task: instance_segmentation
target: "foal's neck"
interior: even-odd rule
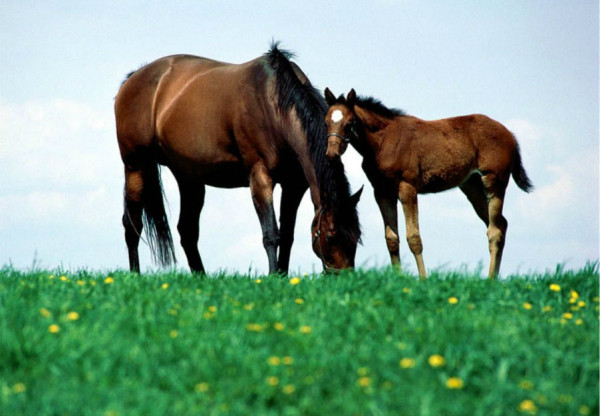
[[[358,152],[365,156],[369,152],[373,152],[377,153],[385,134],[385,130],[390,124],[394,122],[394,118],[388,118],[364,109],[357,105],[355,108],[355,114],[360,120],[364,128],[364,133],[356,147]]]

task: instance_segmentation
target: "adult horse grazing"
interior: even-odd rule
[[[502,214],[504,196],[511,174],[515,182],[523,191],[530,192],[533,187],[523,167],[518,144],[514,136],[501,124],[483,115],[471,115],[432,121],[426,121],[407,115],[401,111],[387,108],[375,99],[358,97],[353,89],[347,95],[337,98],[326,88],[325,97],[330,107],[326,116],[328,139],[327,158],[337,160],[350,142],[363,157],[362,167],[373,186],[376,199],[385,224],[385,236],[392,264],[400,266],[397,221],[397,198],[401,201],[405,217],[408,244],[416,260],[421,280],[427,276],[422,255],[423,249],[418,222],[417,194],[439,192],[458,186],[468,198],[478,215],[486,224],[491,259],[488,277],[493,278],[498,276],[507,228],[507,221]]]
[[[154,259],[166,266],[175,260],[173,243],[164,209],[159,165],[167,166],[175,176],[180,192],[181,210],[177,227],[190,269],[201,274],[205,270],[198,250],[199,218],[204,202],[206,185],[223,188],[250,187],[252,198],[261,226],[270,272],[287,272],[298,206],[308,187],[315,210],[312,228],[314,250],[326,268],[338,269],[352,267],[360,233],[356,209],[359,195],[351,196],[341,162],[332,164],[325,158],[326,144],[324,117],[327,107],[324,100],[297,65],[289,60],[289,55],[274,44],[268,53],[247,63],[236,65],[188,55],[177,55],[161,58],[130,74],[120,88],[115,103],[117,135],[125,173],[124,212],[123,221],[131,271],[139,271],[138,245],[144,224]],[[273,187],[277,183],[282,186],[279,230],[273,207]]]

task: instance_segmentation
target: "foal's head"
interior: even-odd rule
[[[321,259],[323,266],[325,272],[336,271],[354,267],[354,261],[358,244],[360,240],[360,230],[356,213],[356,206],[362,193],[363,187],[359,191],[347,198],[343,206],[335,208],[326,203],[321,206],[316,212],[312,225],[312,242],[313,250],[317,256]]]
[[[357,124],[354,108],[356,100],[356,94],[353,88],[349,93],[347,98],[342,95],[337,98],[327,87],[325,90],[325,98],[329,108],[325,118],[327,132],[328,144],[326,154],[330,160],[340,157],[347,149],[348,143],[357,138]]]

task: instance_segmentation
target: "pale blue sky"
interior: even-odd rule
[[[42,267],[110,269],[129,267],[120,221],[122,205],[122,169],[114,134],[113,98],[126,73],[163,55],[187,52],[237,64],[265,53],[274,38],[298,55],[295,60],[319,89],[329,87],[338,95],[354,87],[360,95],[373,95],[388,105],[425,119],[481,112],[505,124],[519,139],[526,168],[537,189],[526,195],[511,182],[504,207],[509,227],[501,274],[552,269],[560,262],[574,269],[599,258],[598,53],[598,1],[375,1],[356,6],[336,0],[299,2],[189,1],[172,2],[112,1],[3,2],[0,11],[0,263],[28,269],[35,257]],[[222,269],[263,272],[268,268],[258,223],[247,189],[228,191],[209,189],[201,222],[200,250],[209,273]],[[420,197],[420,220],[427,269],[488,266],[486,231],[459,190]],[[368,267],[388,264],[381,220],[357,155],[349,152],[344,159],[353,190],[367,183],[359,208],[364,234],[364,246],[359,247],[356,264]],[[310,248],[311,204],[306,196],[300,209],[291,269],[298,272],[320,271],[320,263]],[[179,209],[176,186],[166,169],[163,173],[174,234]],[[415,272],[414,261],[403,239],[400,251],[404,267]],[[151,267],[147,247],[141,246],[142,269]],[[187,267],[182,251],[178,247],[179,267]]]

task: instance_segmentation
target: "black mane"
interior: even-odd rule
[[[273,43],[270,50],[265,54],[266,62],[275,75],[278,100],[278,106],[282,112],[287,112],[294,108],[304,130],[308,141],[311,158],[315,167],[322,203],[333,209],[337,219],[336,226],[341,234],[347,239],[360,238],[361,232],[356,208],[350,204],[350,186],[344,172],[343,164],[338,160],[331,163],[326,157],[327,140],[324,119],[327,109],[327,104],[319,91],[313,87],[308,79],[303,83],[298,77],[293,64],[289,59],[293,57],[290,52],[278,49],[278,43]]]
[[[393,108],[391,109],[382,104],[380,101],[372,97],[357,97],[356,102],[357,105],[364,109],[389,119],[393,118],[397,116],[404,116],[407,114],[402,110]]]

